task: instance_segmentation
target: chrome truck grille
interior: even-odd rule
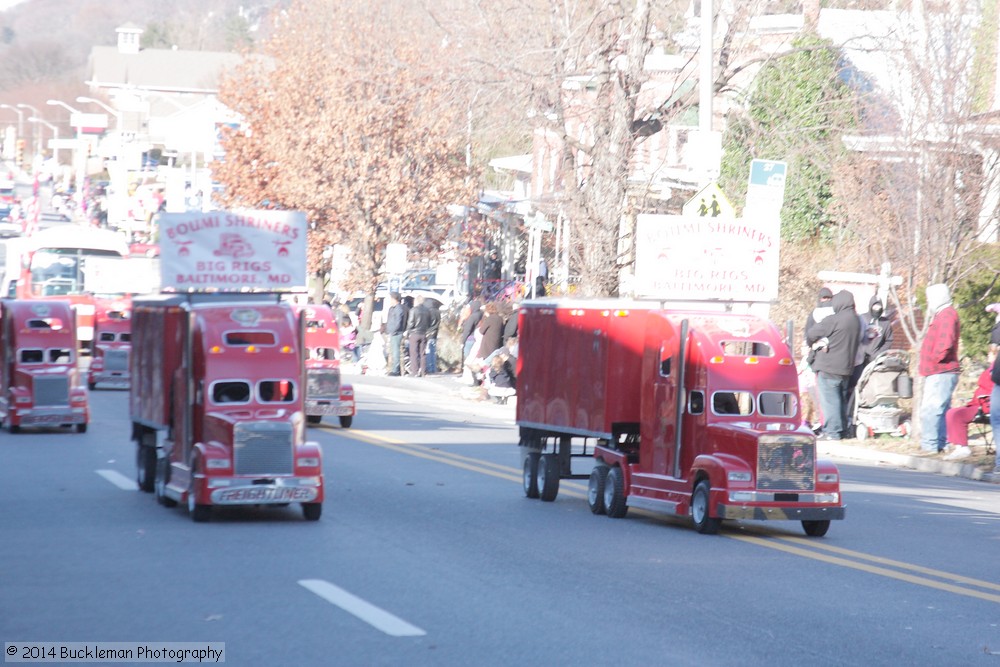
[[[34,403],[37,407],[60,406],[65,406],[69,405],[69,379],[67,376],[47,377],[40,377],[36,376],[34,379]]]
[[[774,441],[763,440],[758,443],[757,482],[758,489],[798,491],[814,490],[815,446],[814,442],[787,437],[778,437]]]
[[[105,366],[105,370],[112,371],[126,371],[129,367],[129,351],[121,349],[107,350],[104,355]]]
[[[234,425],[234,456],[235,474],[240,475],[254,475],[264,476],[293,474],[293,462],[292,426],[289,422],[241,422]]]

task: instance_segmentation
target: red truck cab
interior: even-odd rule
[[[128,388],[130,382],[131,314],[129,307],[119,306],[113,309],[99,309],[95,323],[94,347],[88,373],[88,387],[92,392],[99,384],[108,387]]]
[[[133,347],[130,410],[137,451],[137,482],[143,491],[152,491],[164,506],[185,502],[194,521],[208,521],[214,506],[301,504],[305,520],[319,520],[324,496],[321,450],[316,442],[307,442],[302,385],[304,374],[303,323],[290,306],[273,295],[246,293],[189,293],[138,297],[133,300]]]
[[[306,376],[305,412],[308,424],[319,424],[324,416],[329,415],[338,416],[341,427],[350,428],[356,411],[353,386],[343,382],[340,364],[340,336],[336,317],[331,307],[324,305],[295,305],[296,310],[301,313],[305,320]]]
[[[611,301],[528,301],[520,308],[517,421],[520,428],[525,495],[553,501],[561,477],[574,477],[572,462],[574,456],[593,456],[595,461],[588,476],[588,503],[592,512],[620,518],[632,507],[691,517],[698,532],[715,533],[724,519],[798,519],[809,536],[823,536],[832,520],[845,517],[837,467],[817,458],[814,434],[801,426],[797,373],[788,345],[773,323],[750,315],[660,309],[656,303]]]
[[[68,302],[47,300],[23,300],[1,299],[0,304],[0,348],[3,354],[0,369],[0,418],[12,433],[18,433],[23,426],[74,426],[77,432],[86,432],[89,419],[89,409],[86,389],[82,386],[78,363],[74,312]]]

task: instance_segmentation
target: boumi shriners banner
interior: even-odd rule
[[[307,221],[304,213],[296,211],[254,210],[166,213],[159,216],[159,235],[162,288],[183,291],[215,289],[228,291],[249,290],[282,290],[303,289],[306,284],[306,242]]]
[[[776,216],[764,216],[760,218],[718,218],[639,214],[636,226],[635,291],[637,296],[662,299],[764,302],[777,300],[779,267],[780,219]]]

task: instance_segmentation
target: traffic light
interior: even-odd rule
[[[23,166],[24,162],[24,157],[25,139],[17,139],[16,143],[15,158],[15,163],[20,166]]]

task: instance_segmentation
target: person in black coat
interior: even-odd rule
[[[477,356],[481,359],[485,359],[493,352],[502,346],[503,342],[502,338],[504,325],[503,320],[499,313],[497,305],[492,302],[484,305],[484,314],[479,324],[479,330],[482,335],[479,352]]]
[[[426,335],[426,348],[425,361],[427,374],[433,374],[437,372],[437,342],[441,321],[440,302],[435,299],[431,298],[425,300],[424,305],[427,308],[430,319]]]
[[[850,292],[843,290],[832,297],[833,314],[812,325],[806,333],[806,341],[810,346],[825,338],[826,346],[818,351],[812,365],[817,377],[817,384],[824,420],[822,439],[839,440],[845,436],[847,422],[848,388],[854,367],[860,336],[860,321],[856,312],[854,298]]]
[[[460,340],[463,346],[463,353],[462,360],[466,359],[470,353],[473,342],[473,334],[483,315],[482,306],[482,302],[478,299],[473,299],[468,306],[468,313],[463,321],[461,325]]]

